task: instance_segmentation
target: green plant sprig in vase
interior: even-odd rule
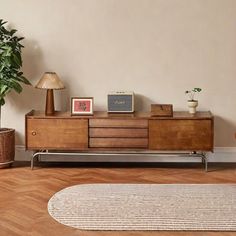
[[[196,107],[198,106],[198,102],[199,101],[195,100],[195,94],[198,93],[199,93],[203,90],[200,88],[194,88],[191,90],[187,90],[186,89],[185,94],[187,94],[189,98],[188,101],[189,113],[191,114],[195,114],[196,112]]]
[[[191,90],[186,90],[185,93],[186,94],[188,95],[189,99],[188,101],[196,101],[194,98],[196,93],[199,93],[203,90],[200,88],[194,88]]]

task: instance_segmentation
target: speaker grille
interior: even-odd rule
[[[131,95],[108,95],[108,112],[133,112],[133,96]]]

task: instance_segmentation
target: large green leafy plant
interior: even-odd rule
[[[16,35],[17,30],[13,29],[7,29],[4,25],[8,22],[5,22],[0,18],[0,115],[1,113],[1,106],[5,104],[5,97],[11,90],[15,90],[18,93],[22,93],[22,88],[21,83],[30,84],[30,82],[23,76],[23,72],[21,71],[22,63],[21,51],[24,46],[20,42],[25,38],[21,37],[17,37]]]

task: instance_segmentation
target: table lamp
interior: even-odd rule
[[[53,89],[61,89],[65,88],[64,84],[63,83],[59,78],[55,72],[45,72],[44,74],[35,87],[41,89],[47,89],[46,102],[45,115],[52,115],[55,113],[54,104],[54,100]]]

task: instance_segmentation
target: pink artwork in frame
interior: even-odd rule
[[[93,114],[93,98],[91,97],[72,97],[71,100],[71,114],[74,115],[89,115]]]

